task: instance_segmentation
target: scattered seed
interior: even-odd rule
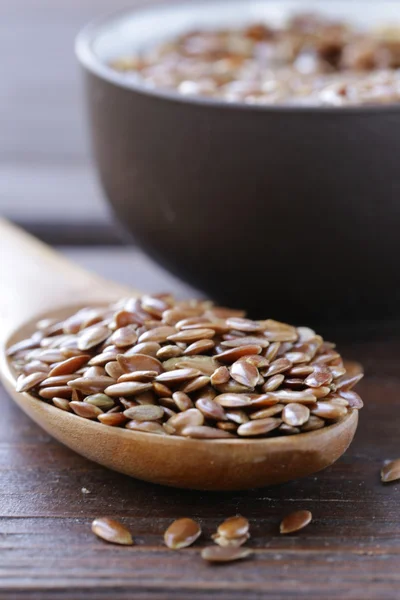
[[[106,517],[96,518],[92,523],[92,532],[98,537],[108,542],[121,545],[133,545],[133,542],[131,534],[128,529],[119,522],[113,519]]]
[[[213,534],[212,538],[216,544],[222,547],[232,547],[237,548],[241,546],[247,542],[251,535],[247,534],[238,538],[229,539],[223,536],[219,536],[218,534]]]
[[[400,479],[400,459],[395,459],[385,464],[381,470],[381,481],[385,483],[391,482]]]
[[[214,546],[204,547],[201,553],[202,558],[208,562],[216,563],[223,562],[230,562],[246,558],[253,554],[253,551],[247,548],[240,547],[236,548],[231,546],[227,547]]]
[[[310,523],[312,519],[312,515],[310,511],[306,510],[300,510],[290,514],[283,519],[280,525],[280,534],[287,534],[299,531],[305,527]]]
[[[167,547],[175,550],[188,547],[194,543],[201,535],[201,528],[195,521],[189,518],[182,518],[174,521],[167,529],[164,534],[164,540]]]
[[[236,538],[240,538],[247,535],[249,531],[249,523],[247,519],[239,515],[237,515],[227,519],[217,527],[217,534],[224,537],[229,539]]]

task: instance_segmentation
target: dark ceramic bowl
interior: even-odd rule
[[[84,68],[95,157],[106,195],[123,225],[133,234],[136,241],[162,265],[222,303],[247,308],[253,315],[313,324],[385,319],[399,313],[400,273],[400,106],[342,108],[266,107],[232,104],[213,99],[189,98],[158,89],[151,90],[106,66],[111,59],[128,54],[133,49],[194,27],[253,22],[260,18],[283,19],[288,12],[305,8],[302,2],[231,2],[205,2],[141,7],[97,21],[86,28],[77,39],[77,54]],[[370,23],[400,19],[397,3],[319,2],[317,8],[350,19],[355,15]]]

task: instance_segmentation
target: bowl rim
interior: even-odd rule
[[[146,96],[173,103],[185,104],[189,106],[258,113],[311,114],[340,114],[344,116],[355,114],[368,115],[379,113],[395,113],[400,112],[400,103],[374,104],[367,104],[337,106],[319,105],[315,106],[274,104],[275,105],[265,105],[249,104],[242,102],[227,102],[222,99],[203,96],[186,96],[176,91],[154,87],[147,86],[139,80],[133,80],[109,66],[97,56],[92,47],[93,42],[102,28],[141,12],[155,12],[159,9],[175,9],[189,6],[186,0],[173,0],[166,2],[162,0],[149,1],[141,0],[135,6],[114,11],[108,12],[92,20],[77,33],[75,40],[75,53],[78,60],[85,69],[99,78],[118,87]],[[214,4],[216,0],[203,0],[201,4]],[[229,4],[241,0],[221,0]],[[201,2],[195,2],[190,4],[194,9]]]

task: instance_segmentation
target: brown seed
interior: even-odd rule
[[[272,431],[278,427],[282,423],[281,419],[270,417],[272,418],[267,418],[249,421],[250,422],[240,425],[237,431],[238,435],[243,436],[254,436],[263,435]]]
[[[218,362],[213,357],[204,355],[196,355],[194,356],[188,356],[173,358],[166,361],[163,364],[164,369],[167,371],[178,369],[191,368],[196,369],[205,375],[211,376],[214,372],[219,366]]]
[[[219,536],[218,534],[213,534],[212,538],[216,544],[224,548],[229,547],[237,548],[241,546],[247,542],[251,535],[247,534],[238,538],[229,539],[223,536]]]
[[[68,384],[70,388],[75,389],[84,393],[85,394],[89,394],[100,393],[104,391],[109,386],[115,382],[115,380],[108,376],[99,376],[95,377],[81,377],[77,379],[71,380]]]
[[[179,434],[183,436],[198,439],[209,439],[230,438],[234,437],[231,433],[213,427],[203,426],[188,426],[180,430]]]
[[[131,373],[123,373],[118,379],[118,383],[130,381],[149,382],[154,380],[157,375],[157,371],[136,371]]]
[[[136,395],[135,394],[134,401],[137,404],[153,404],[151,405],[157,404],[156,397],[152,390],[150,390]],[[130,398],[131,403],[133,400],[133,398]]]
[[[35,387],[47,378],[47,374],[43,372],[37,372],[27,375],[20,375],[17,380],[16,385],[16,391],[22,393],[27,391]]]
[[[184,411],[194,407],[193,403],[191,399],[186,393],[178,391],[178,392],[173,393],[172,397],[177,407],[180,411]]]
[[[310,365],[295,365],[286,373],[292,377],[305,377],[314,372],[314,367]]]
[[[264,348],[268,348],[269,344],[268,340],[263,336],[259,335],[260,336],[248,336],[240,337],[230,340],[225,340],[221,342],[221,346],[228,348],[234,348],[239,346],[248,345],[258,345]]]
[[[181,391],[187,393],[191,393],[201,389],[208,385],[210,383],[210,379],[209,377],[205,375],[201,375],[201,376],[191,380],[187,383],[185,383],[181,389]]]
[[[113,379],[118,380],[119,378],[124,372],[121,367],[117,361],[111,361],[105,365],[105,370],[107,374],[108,375],[113,378]]]
[[[37,358],[41,361],[48,364],[58,363],[64,360],[65,357],[61,351],[56,349],[46,349],[39,352],[38,353],[36,357]]]
[[[91,366],[103,366],[112,360],[116,358],[120,350],[116,349],[109,352],[104,352],[95,356],[90,360],[88,364]]]
[[[263,324],[264,336],[271,342],[294,342],[298,340],[298,335],[296,329],[292,326],[269,319],[261,323]]]
[[[293,402],[284,406],[282,413],[282,420],[288,425],[294,427],[298,427],[306,423],[310,415],[310,411],[308,407],[302,404]]]
[[[228,409],[225,413],[227,419],[228,419],[236,424],[240,425],[249,421],[249,417],[248,416],[243,410],[237,409],[239,410]]]
[[[262,348],[258,345],[244,345],[246,346],[241,346],[227,350],[218,354],[217,357],[218,361],[230,364],[245,356],[254,354],[255,355],[260,354]]]
[[[316,399],[320,399],[324,398],[330,394],[331,390],[331,388],[327,386],[322,386],[318,388],[312,388],[312,393],[315,397]]]
[[[92,523],[92,532],[98,537],[110,543],[122,545],[133,545],[133,542],[131,534],[128,529],[119,522],[113,519],[106,517],[99,518],[96,518]]]
[[[381,481],[385,483],[391,482],[400,479],[400,459],[396,459],[386,463],[381,470]]]
[[[146,355],[155,358],[157,354],[161,348],[160,344],[153,342],[144,342],[137,344],[125,352],[123,356],[128,357],[138,354]]]
[[[169,339],[169,336],[173,335],[176,331],[175,327],[165,326],[160,326],[145,332],[140,335],[139,339],[139,343],[146,342],[153,342],[162,343]]]
[[[248,387],[253,388],[255,387],[258,381],[259,377],[259,373],[257,368],[253,365],[244,361],[239,360],[232,365],[230,369],[230,373],[232,378],[239,383]]]
[[[300,429],[304,432],[314,431],[323,428],[326,424],[324,420],[316,416],[312,415],[311,414],[308,420]]]
[[[350,408],[359,409],[363,408],[363,402],[359,395],[355,392],[353,390],[343,391],[345,390],[340,390],[339,394],[341,398],[346,399]]]
[[[69,412],[70,410],[70,403],[67,399],[54,397],[56,398],[51,399],[54,405],[55,406],[60,409]]]
[[[159,374],[163,372],[163,367],[160,361],[153,357],[143,354],[136,354],[129,357],[125,355],[120,354],[116,357],[118,362],[125,374],[138,371],[155,371]]]
[[[265,393],[274,391],[280,387],[285,378],[284,375],[280,374],[276,374],[269,378],[264,384],[261,389]]]
[[[214,401],[224,408],[237,408],[250,405],[251,401],[249,397],[243,394],[227,393],[216,396]]]
[[[89,419],[94,419],[98,417],[103,411],[98,407],[88,403],[84,402],[70,401],[70,407],[78,416]]]
[[[279,351],[280,351],[281,344],[278,342],[270,342],[269,348],[268,346],[267,349],[262,352],[265,357],[269,362],[273,362],[277,356]]]
[[[124,411],[124,415],[129,419],[137,421],[156,421],[160,419],[164,416],[164,412],[161,406],[153,405],[141,405],[129,408]]]
[[[131,324],[124,327],[117,329],[112,335],[110,339],[111,343],[118,347],[125,347],[130,346],[136,343],[138,337],[136,329],[137,329],[136,325]]]
[[[262,409],[250,414],[250,418],[253,420],[254,419],[263,419],[265,418],[274,416],[281,413],[285,405],[281,404],[276,404],[272,406],[271,407]]]
[[[113,322],[112,324],[114,329],[119,329],[135,323],[138,324],[134,314],[131,312],[124,310],[120,310],[115,313],[113,318]]]
[[[230,432],[234,433],[237,431],[238,425],[235,423],[228,421],[219,421],[216,423],[216,427],[221,430]]]
[[[101,376],[106,376],[106,372],[104,368],[99,366],[91,366],[84,369],[83,375],[85,378],[89,378]]]
[[[344,391],[348,391],[352,389],[363,377],[363,373],[356,373],[358,374],[350,375],[350,376],[346,374],[336,381],[335,382],[335,383],[337,390]]]
[[[78,349],[82,351],[88,350],[97,346],[108,338],[110,334],[110,330],[105,326],[93,326],[88,329],[83,331],[79,338],[78,343]]]
[[[230,378],[230,374],[228,368],[224,366],[217,368],[211,376],[210,380],[212,385],[219,385],[228,382]]]
[[[273,392],[271,392],[267,395],[271,398],[283,403],[293,402],[297,402],[303,404],[311,404],[315,403],[316,399],[311,390],[298,391],[292,390],[280,390]]]
[[[187,427],[198,426],[202,426],[204,422],[204,417],[202,413],[197,409],[189,409],[185,411],[180,413],[179,413],[172,417],[168,420],[168,424],[173,427],[176,432],[179,432],[183,429]]]
[[[288,515],[283,519],[280,525],[280,534],[287,534],[299,531],[305,527],[310,523],[312,519],[312,515],[310,511],[306,510],[299,510]]]
[[[190,368],[184,368],[165,372],[157,376],[156,381],[161,383],[168,384],[176,384],[181,383],[186,380],[195,378],[202,374],[201,372],[196,369]]]
[[[203,339],[195,342],[189,345],[184,352],[185,355],[193,355],[202,354],[214,348],[215,344],[213,340],[209,339]]]
[[[93,405],[105,411],[111,409],[115,406],[114,400],[105,394],[99,393],[85,397],[85,402]]]
[[[181,348],[176,345],[166,345],[168,346],[161,347],[158,351],[156,355],[157,357],[160,361],[164,361],[168,359],[182,356],[183,352]]]
[[[48,377],[41,382],[41,387],[61,386],[66,385],[71,381],[75,380],[75,379],[79,378],[79,375],[75,374],[69,374],[65,375],[61,375],[52,377]]]
[[[272,396],[270,392],[266,394],[250,394],[251,404],[251,408],[268,407],[273,406],[279,403],[279,399]]]
[[[244,356],[239,359],[239,361],[244,361],[253,365],[259,369],[265,368],[265,367],[269,366],[269,361],[264,357],[260,355],[251,355],[249,356]]]
[[[327,385],[331,383],[333,379],[333,375],[329,369],[322,366],[318,366],[314,368],[314,372],[308,376],[305,380],[305,384],[311,387],[316,388]]]
[[[168,340],[176,342],[182,342],[189,343],[194,342],[199,340],[208,339],[214,337],[215,333],[214,329],[203,328],[194,329],[182,330],[177,333],[168,336]]]
[[[259,322],[244,318],[236,317],[230,317],[225,321],[229,327],[234,330],[246,332],[257,332],[262,330],[262,327]]]
[[[223,421],[227,418],[223,409],[219,404],[210,399],[206,398],[201,398],[196,401],[196,408],[201,411],[206,418],[218,421]]]
[[[47,364],[37,360],[33,360],[28,363],[21,366],[23,373],[23,374],[28,375],[33,374],[39,372],[48,373],[51,367]]]
[[[172,396],[172,390],[171,390],[165,385],[161,383],[155,382],[153,382],[153,389],[157,396],[161,397],[165,397]]]
[[[325,401],[319,401],[316,406],[316,407],[311,409],[311,413],[316,416],[326,419],[336,420],[343,417],[347,414],[347,408],[336,404]]]
[[[262,371],[263,374],[267,377],[271,377],[274,375],[282,373],[289,370],[292,366],[292,363],[286,358],[278,358],[271,363],[266,372]]]
[[[108,395],[113,397],[117,396],[129,396],[141,393],[152,389],[152,383],[130,382],[123,382],[121,383],[117,383],[109,386],[103,391]]]
[[[218,526],[217,531],[218,535],[230,539],[235,538],[239,538],[247,535],[249,531],[249,523],[247,519],[239,515],[226,519],[226,520]]]
[[[248,548],[239,547],[239,548],[231,547],[210,546],[203,548],[201,554],[202,558],[208,562],[218,563],[221,562],[231,562],[237,560],[247,558],[254,552]]]
[[[226,383],[215,386],[219,393],[226,394],[248,394],[252,392],[252,388],[248,388],[248,387],[241,384],[232,379]]]
[[[353,361],[346,361],[348,360],[344,361],[344,367],[346,371],[346,374],[350,377],[354,375],[360,374],[364,374],[364,370],[362,365],[360,363]]]
[[[55,367],[51,369],[48,375],[50,377],[63,375],[75,373],[78,370],[90,360],[90,355],[86,354],[80,354],[82,355],[75,356],[58,363]]]
[[[124,414],[122,413],[112,413],[108,412],[100,415],[97,417],[100,422],[105,425],[112,426],[119,426],[124,424],[127,420]]]
[[[157,435],[167,435],[167,433],[163,426],[159,423],[155,421],[139,421],[131,420],[126,423],[125,428],[131,430],[138,431],[146,433],[151,433]]]
[[[301,433],[301,429],[297,427],[291,426],[285,423],[282,423],[278,429],[278,432],[285,435],[292,435]]]
[[[201,528],[194,520],[187,518],[182,518],[174,521],[167,529],[164,534],[164,540],[167,547],[174,550],[184,548],[190,546],[198,539],[201,534]]]
[[[70,398],[72,394],[72,389],[67,386],[57,386],[55,387],[50,387],[44,388],[39,390],[39,395],[43,398],[51,400],[55,397],[66,398]]]

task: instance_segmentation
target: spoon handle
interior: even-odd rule
[[[111,300],[127,294],[135,295],[134,291],[123,286],[105,280],[73,264],[46,245],[5,220],[0,220],[0,342],[4,342],[12,331],[36,315],[45,313],[58,307]]]

